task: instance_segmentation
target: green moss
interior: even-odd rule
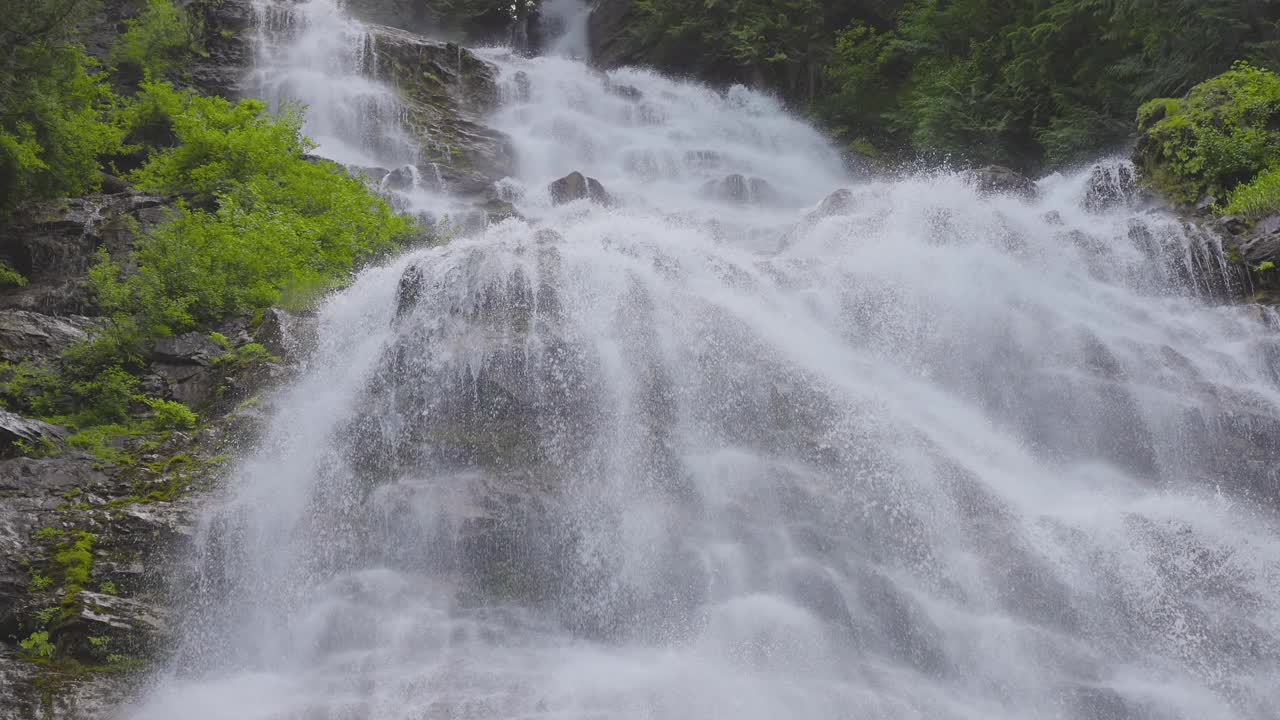
[[[1195,86],[1183,100],[1157,99],[1142,105],[1138,113],[1138,125],[1142,133],[1133,159],[1147,182],[1174,200],[1188,205],[1206,196],[1231,197],[1226,206],[1229,211],[1257,217],[1280,202],[1280,175],[1265,172],[1280,165],[1280,74],[1244,63],[1236,63],[1230,71]]]
[[[82,531],[77,534],[74,540],[62,547],[54,556],[54,562],[60,569],[64,582],[70,587],[82,587],[88,583],[94,563],[92,552],[93,547],[97,539],[93,533]]]

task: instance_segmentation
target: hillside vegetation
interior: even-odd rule
[[[105,178],[123,177],[138,190],[174,198],[169,219],[135,240],[129,257],[112,257],[103,249],[87,283],[104,321],[90,339],[72,348],[56,367],[29,365],[7,368],[1,396],[7,408],[71,427],[89,438],[101,434],[95,429],[150,417],[171,406],[141,394],[137,377],[149,348],[157,339],[195,329],[207,329],[229,317],[246,316],[273,304],[301,304],[344,282],[356,266],[394,250],[414,231],[409,222],[338,165],[305,156],[311,145],[301,134],[302,109],[289,107],[273,115],[262,101],[206,97],[185,86],[185,61],[200,51],[197,21],[169,0],[148,0],[135,18],[128,20],[104,59],[91,58],[79,41],[95,5],[91,0],[38,0],[6,3],[0,78],[0,226],[25,202],[81,195],[98,189]],[[26,281],[11,268],[3,267],[0,278],[12,285]]]
[[[1130,139],[1137,107],[1152,97],[1179,96],[1199,82],[1230,69],[1236,60],[1274,69],[1280,64],[1280,4],[1261,0],[1040,0],[1031,3],[990,0],[871,0],[865,3],[830,0],[635,0],[633,42],[644,48],[644,56],[664,68],[722,81],[747,81],[774,88],[831,127],[846,142],[859,149],[976,163],[999,162],[1027,170],[1084,159]]]

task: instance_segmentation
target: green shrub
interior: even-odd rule
[[[69,587],[81,588],[88,583],[90,575],[94,562],[92,550],[97,538],[94,534],[81,531],[75,539],[64,546],[55,554],[54,561],[62,570],[64,580]]]
[[[0,80],[0,220],[23,200],[81,195],[99,185],[99,157],[120,147],[121,131],[107,119],[115,100],[100,75],[89,72],[93,64],[82,48],[74,44],[38,41],[20,45],[7,52],[7,65]]]
[[[1241,185],[1232,191],[1224,208],[1224,213],[1239,215],[1250,220],[1255,220],[1271,214],[1280,212],[1280,165],[1263,172],[1246,184]]]
[[[6,261],[0,260],[0,287],[25,287],[28,283],[28,279],[15,269]]]
[[[117,40],[112,49],[111,58],[128,81],[136,82],[146,77],[161,79],[170,74],[191,56],[197,37],[196,28],[188,14],[168,0],[149,0],[139,16],[126,21],[126,30]]]
[[[153,416],[151,420],[152,426],[161,431],[191,429],[197,424],[197,415],[181,402],[148,398],[143,401],[152,410]]]
[[[40,659],[47,659],[53,657],[56,651],[55,646],[49,642],[49,633],[46,631],[38,631],[33,633],[25,639],[19,642],[19,647],[28,655]]]
[[[1135,164],[1152,185],[1180,203],[1193,203],[1203,196],[1232,197],[1228,204],[1259,211],[1271,192],[1274,198],[1275,179],[1265,180],[1256,188],[1240,190],[1240,195],[1233,194],[1237,187],[1251,183],[1258,174],[1280,163],[1280,74],[1241,62],[1225,73],[1193,87],[1184,99],[1155,99],[1143,105],[1138,112],[1139,129],[1143,133],[1134,154]]]

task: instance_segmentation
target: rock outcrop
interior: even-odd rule
[[[407,124],[420,143],[424,155],[419,172],[423,184],[436,184],[454,194],[487,200],[494,196],[494,182],[512,173],[515,153],[508,137],[480,123],[481,117],[495,106],[499,99],[495,69],[459,45],[429,40],[394,28],[376,26],[371,28],[371,46],[377,57],[380,75],[400,88]]]
[[[1028,199],[1034,199],[1038,194],[1037,186],[1034,182],[1025,176],[1007,167],[992,165],[967,172],[967,175],[981,193],[985,195],[995,195],[999,194],[1019,196]]]
[[[22,209],[0,237],[0,259],[26,278],[28,285],[0,289],[0,309],[17,309],[60,315],[83,313],[90,309],[89,297],[83,281],[88,269],[96,262],[98,248],[105,248],[113,257],[120,258],[128,254],[137,238],[151,227],[168,218],[173,211],[170,199],[130,191],[113,195],[94,195],[66,200],[35,203]]]
[[[568,175],[553,182],[548,187],[553,205],[559,205],[582,199],[588,199],[599,204],[608,205],[612,204],[612,198],[599,181],[594,178],[586,177],[579,172],[575,171]]]
[[[780,195],[772,185],[762,178],[745,176],[734,173],[721,179],[709,181],[702,186],[702,194],[709,198],[740,205],[771,205],[779,203]]]
[[[52,316],[25,310],[0,310],[0,361],[15,363],[25,360],[50,361],[57,358],[72,345],[87,338],[87,331],[95,324],[93,319],[81,316]]]

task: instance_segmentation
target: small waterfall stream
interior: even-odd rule
[[[947,172],[851,182],[823,137],[768,98],[738,87],[724,93],[631,68],[601,76],[570,56],[527,58],[485,49],[507,91],[489,122],[513,138],[518,167],[501,185],[522,216],[368,270],[320,309],[318,346],[298,380],[280,391],[265,437],[203,520],[186,636],[170,668],[124,717],[142,720],[700,719],[1003,720],[1270,720],[1280,705],[1280,317],[1272,309],[1224,304],[1236,281],[1211,239],[1125,192],[1123,161],[1041,180],[1038,200],[982,195],[965,175]],[[328,74],[328,84],[262,76],[268,96],[304,98],[321,153],[354,164],[407,154],[382,87]],[[350,33],[328,0],[299,5],[312,28],[272,50],[302,74],[322,71],[315,58],[351,67]],[[552,204],[545,185],[575,169],[601,181],[615,202]]]

